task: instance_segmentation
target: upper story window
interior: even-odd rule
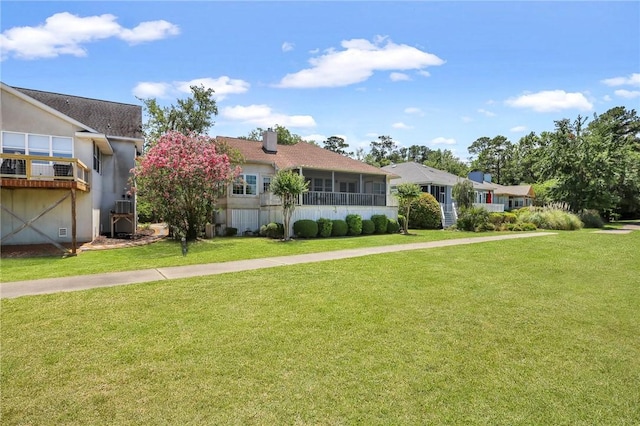
[[[65,137],[45,135],[30,134],[11,132],[2,132],[1,147],[1,151],[5,153],[53,157],[73,158],[73,139],[69,137]]]
[[[251,174],[240,174],[236,179],[233,185],[233,189],[232,193],[235,195],[257,195],[257,175]]]
[[[93,142],[93,169],[99,173],[101,172],[101,168],[102,154],[99,148],[95,142]]]
[[[384,195],[386,190],[384,182],[373,182],[373,193],[375,194],[379,194]]]
[[[262,177],[263,185],[263,193],[270,192],[270,188],[272,176],[264,176]]]
[[[313,182],[312,190],[318,192],[332,192],[332,180],[330,179],[314,178],[312,182]]]

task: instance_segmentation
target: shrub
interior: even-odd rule
[[[598,211],[596,210],[583,210],[577,215],[583,223],[585,228],[604,228],[604,223]]]
[[[318,236],[323,237],[323,238],[330,237],[332,234],[333,222],[331,219],[321,218],[317,220],[318,230]]]
[[[364,219],[366,220],[362,220],[362,234],[367,235],[373,234],[375,231],[375,225],[373,221],[369,219]]]
[[[583,225],[582,221],[576,215],[557,207],[528,207],[530,208],[520,209],[517,214],[519,222],[526,222],[533,223],[537,228],[555,230],[574,230],[581,229]]]
[[[520,224],[523,231],[533,231],[537,230],[536,224],[528,222],[524,222]]]
[[[350,214],[346,216],[346,222],[348,226],[348,235],[355,236],[362,234],[362,219],[360,215],[356,214]]]
[[[346,221],[338,219],[337,220],[333,220],[332,225],[332,236],[343,236],[347,235],[348,230],[348,226],[346,222]]]
[[[399,222],[393,219],[388,219],[387,229],[387,233],[392,233],[390,234],[397,233],[400,231],[400,227]]]
[[[294,235],[303,238],[315,238],[318,234],[318,225],[316,221],[308,219],[303,219],[295,222],[293,226]]]
[[[226,227],[225,230],[225,236],[229,237],[238,235],[237,234],[237,228],[231,227]]]
[[[284,228],[283,224],[279,223],[272,222],[268,224],[261,226],[260,231],[260,235],[269,238],[274,239],[278,239],[283,238],[284,234]]]
[[[413,201],[412,203],[408,220],[409,220],[409,228],[428,229],[437,229],[441,228],[441,213],[440,206],[436,199],[430,193],[422,193],[419,198]]]
[[[383,234],[387,232],[388,221],[386,215],[381,214],[379,215],[373,215],[372,214],[371,219],[374,223],[375,227],[375,234]]]
[[[479,207],[474,207],[462,210],[459,216],[456,224],[458,229],[466,231],[470,231],[479,232],[487,229],[490,223],[489,218],[489,213],[486,209]]]

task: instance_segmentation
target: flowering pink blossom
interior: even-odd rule
[[[224,192],[226,188],[240,173],[240,168],[232,165],[228,155],[220,150],[214,138],[194,134],[186,135],[173,131],[160,137],[157,143],[139,160],[134,172],[140,196],[145,198],[174,231],[191,239],[196,238],[198,234],[210,220],[218,199]]]

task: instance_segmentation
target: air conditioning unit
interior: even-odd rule
[[[132,205],[131,201],[125,200],[120,200],[116,201],[116,209],[115,209],[117,214],[128,214],[132,213]]]

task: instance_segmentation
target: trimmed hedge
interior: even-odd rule
[[[348,228],[347,234],[351,236],[356,236],[362,234],[362,219],[360,215],[356,214],[350,214],[346,216],[346,221]]]
[[[295,235],[302,238],[315,238],[318,234],[318,225],[316,221],[308,219],[303,219],[295,222],[293,226],[294,234]]]
[[[332,231],[331,235],[334,236],[343,236],[347,235],[348,230],[348,226],[346,222],[346,221],[338,219],[332,221],[333,225],[332,226]]]
[[[375,225],[373,221],[369,219],[364,219],[366,220],[362,220],[362,234],[365,235],[370,235],[374,233],[375,231]]]
[[[372,214],[371,219],[374,223],[375,227],[375,234],[383,234],[387,232],[388,221],[386,215],[380,214],[382,215],[373,215]]]
[[[394,233],[398,233],[400,229],[400,225],[399,225],[398,221],[397,221],[393,219],[388,219],[387,232],[392,234]]]
[[[318,236],[324,238],[332,236],[333,221],[330,219],[325,218],[321,218],[316,221],[318,226]]]

